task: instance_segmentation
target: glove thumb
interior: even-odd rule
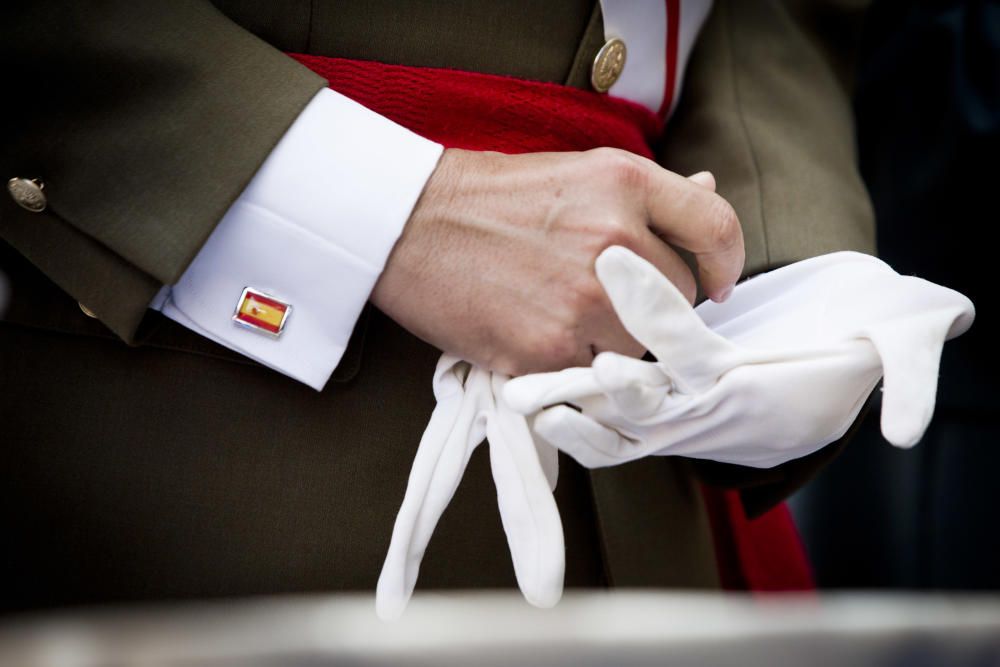
[[[714,384],[721,373],[733,366],[738,353],[733,344],[710,330],[680,292],[655,266],[624,247],[610,246],[597,257],[595,267],[598,278],[607,293],[617,315],[628,332],[654,355],[682,393],[694,393],[706,390]]]
[[[943,345],[946,340],[958,336],[969,328],[975,315],[971,301],[959,293],[948,290],[955,298],[952,305],[919,313],[912,316],[880,325],[867,333],[881,358],[884,378],[881,420],[881,429],[884,437],[896,447],[909,448],[918,442],[929,425],[935,406],[939,366]]]

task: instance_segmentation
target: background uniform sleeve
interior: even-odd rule
[[[743,226],[747,253],[745,272],[747,276],[838,249],[875,253],[875,227],[871,203],[859,173],[849,83],[857,27],[865,3],[850,0],[741,2],[737,0],[717,0],[692,54],[683,95],[658,153],[661,164],[684,175],[707,169],[716,175],[719,193],[733,205]],[[693,461],[693,469],[707,484],[740,489],[749,514],[759,514],[776,504],[811,478],[842,449],[849,436],[808,457],[765,471],[733,465]]]

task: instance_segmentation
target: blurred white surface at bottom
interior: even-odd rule
[[[1000,596],[888,595],[863,594],[758,596],[615,591],[604,593],[569,593],[555,609],[541,610],[528,606],[516,592],[417,594],[401,620],[385,624],[375,617],[372,595],[343,595],[263,598],[147,606],[127,606],[15,616],[0,620],[0,665],[63,667],[91,665],[195,666],[322,665],[476,666],[511,665],[739,665],[743,667],[780,664],[841,665],[951,665],[1000,666]]]

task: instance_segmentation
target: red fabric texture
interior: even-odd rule
[[[418,68],[308,55],[290,54],[297,60],[328,80],[331,88],[409,129],[446,147],[514,153],[549,151],[577,151],[603,146],[622,147],[651,159],[650,143],[659,135],[662,124],[656,116],[638,104],[559,85],[463,71],[432,68]]]
[[[815,589],[812,570],[790,512],[784,502],[754,520],[748,519],[738,492],[703,486],[702,491],[711,522],[721,583],[725,590],[747,590],[763,592],[806,591]]]
[[[650,110],[629,101],[560,85],[456,70],[410,67],[301,54],[288,54],[328,80],[331,88],[422,136],[449,147],[516,153],[547,151],[578,151],[604,146],[619,148],[652,158],[652,144],[662,131],[662,121]],[[704,495],[712,524],[721,579],[726,589],[759,591],[806,590],[814,587],[807,559],[787,508],[783,503],[756,520],[747,520],[738,492],[704,487]]]

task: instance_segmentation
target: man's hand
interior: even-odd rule
[[[696,291],[695,277],[669,243],[694,254],[703,291],[715,301],[725,300],[742,271],[744,256],[742,231],[732,207],[714,192],[714,178],[705,172],[686,179],[646,159],[617,149],[597,149],[581,153],[540,153],[516,155],[448,149],[428,182],[372,293],[373,303],[414,334],[437,347],[489,369],[512,375],[590,365],[595,354],[606,350],[639,357],[644,349],[624,330],[594,272],[595,258],[610,245],[625,246],[650,262],[692,302]]]

